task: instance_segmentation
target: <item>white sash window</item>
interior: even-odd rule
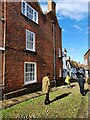
[[[28,30],[26,30],[26,50],[34,51],[35,53],[35,34],[32,32]]]
[[[36,63],[34,62],[25,62],[24,67],[24,76],[25,74],[24,79],[24,83],[26,84],[35,83],[37,81],[36,78]]]
[[[24,1],[22,1],[22,8],[21,6],[22,10],[21,10],[23,15],[24,15],[31,20],[38,24],[38,12],[34,9],[28,4]]]

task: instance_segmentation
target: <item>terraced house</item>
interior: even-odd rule
[[[50,72],[51,74],[51,78],[52,82],[53,80],[57,83],[61,83],[62,79],[62,49],[61,30],[56,15],[56,4],[52,0],[48,0],[48,9],[46,13],[43,13],[38,1],[34,2],[29,2],[29,0],[27,1],[23,0],[20,2],[5,2],[0,3],[2,7],[1,11],[0,9],[1,15],[0,23],[2,26],[2,34],[0,34],[0,36],[2,39],[2,43],[0,47],[0,55],[2,56],[2,60],[1,63],[2,63],[0,75],[2,79],[1,83],[0,83],[3,88],[3,94],[7,96],[11,93],[15,95],[17,91],[17,95],[22,93],[36,90],[41,87],[42,79],[46,72]]]
[[[85,70],[86,76],[87,78],[90,77],[90,49],[88,49],[88,51],[84,54],[84,58]]]

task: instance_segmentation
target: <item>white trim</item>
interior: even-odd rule
[[[59,77],[62,77],[62,72],[60,67],[59,70]]]
[[[36,83],[37,81],[37,67],[36,62],[24,62],[24,85],[33,84],[31,83]],[[36,80],[27,82],[25,80],[25,67],[26,63],[33,64],[35,65],[35,77],[34,75],[35,79]]]
[[[5,51],[5,48],[4,47],[0,47],[0,51]]]
[[[35,33],[27,29],[26,30],[26,50],[27,50],[35,52]],[[34,37],[33,42],[33,49],[27,48],[27,32],[28,32],[32,34],[33,34],[33,39]]]
[[[22,14],[26,16],[26,4],[25,5],[25,15],[23,12],[23,3],[26,3],[26,2],[22,0],[21,5],[21,10]]]
[[[58,50],[58,57],[61,58],[61,51],[59,47]]]
[[[21,13],[27,17],[29,19],[38,24],[38,12],[34,9],[28,4],[23,0],[22,0],[21,5]],[[29,18],[27,15],[27,5],[30,9],[31,8],[32,11],[33,9],[33,19]],[[23,12],[23,3],[25,3],[25,15]],[[36,11],[36,22],[35,19],[35,15],[34,17],[35,13]]]

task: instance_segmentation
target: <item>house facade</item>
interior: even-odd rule
[[[67,57],[67,52],[64,48],[63,57],[63,79],[64,77],[64,80],[69,72],[70,78],[75,79],[77,78],[77,72],[84,74],[85,74],[84,65],[76,62],[77,61],[71,60],[70,56]]]
[[[26,88],[31,90],[33,89],[37,89],[38,86],[41,86],[43,76],[47,73],[45,72],[50,72],[51,76],[50,77],[53,82],[54,79],[57,83],[61,83],[62,79],[62,44],[61,33],[61,29],[58,23],[58,21],[56,15],[56,3],[49,0],[48,3],[48,9],[47,13],[44,14],[38,2],[27,2],[22,0],[21,2],[8,2],[2,3],[3,8],[2,9],[2,19],[0,22],[2,22],[3,30],[2,30],[4,37],[2,35],[2,44],[0,52],[1,52],[2,58],[2,81],[4,94],[14,91]]]
[[[84,59],[85,71],[87,79],[89,76],[90,78],[90,49],[88,49],[88,50],[84,55]]]
[[[66,63],[67,67],[67,72],[69,72],[71,78],[77,78],[77,68],[78,68],[77,64],[75,64],[73,60],[67,59]]]

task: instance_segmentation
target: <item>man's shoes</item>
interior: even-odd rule
[[[84,96],[87,94],[85,92],[81,94]]]
[[[46,105],[50,104],[50,99],[49,101],[45,101],[44,105],[45,104]]]
[[[48,102],[50,105],[50,100]]]

